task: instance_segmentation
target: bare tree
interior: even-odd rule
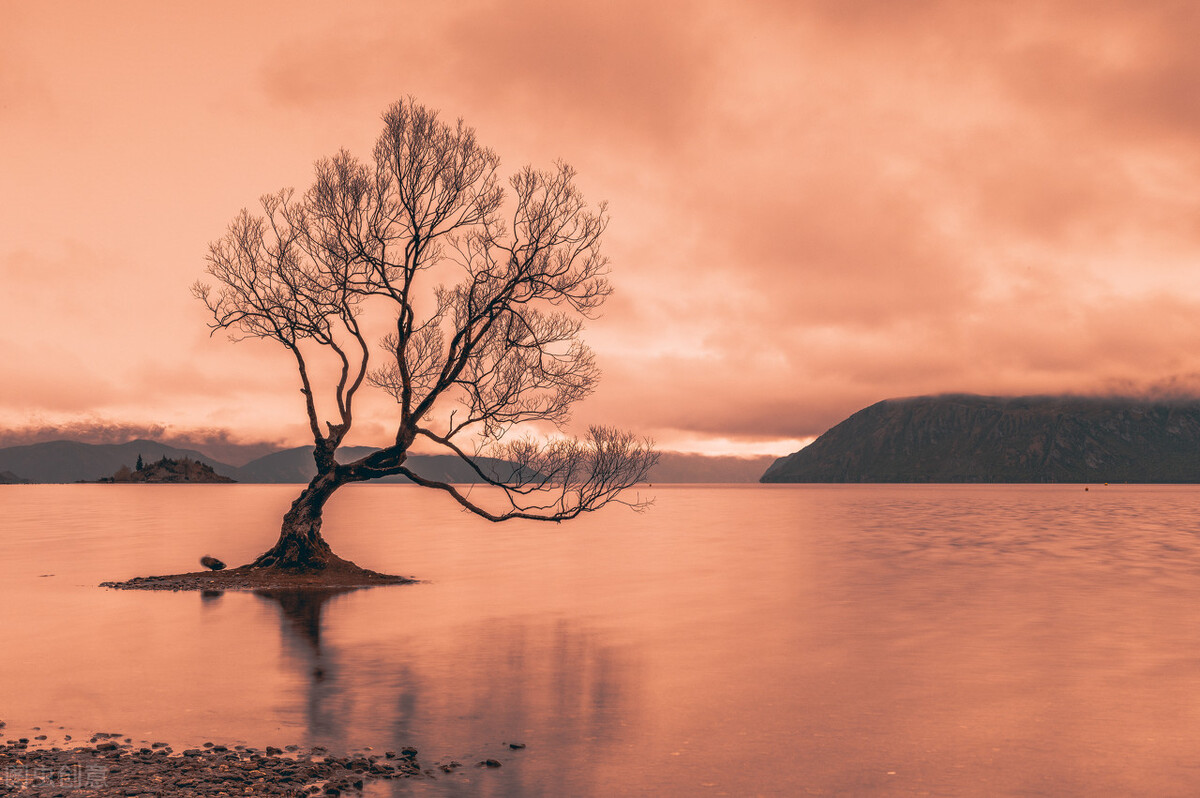
[[[619,501],[622,491],[643,480],[657,458],[649,442],[607,427],[593,427],[585,439],[515,437],[514,427],[531,422],[565,423],[573,403],[592,392],[599,375],[592,353],[579,338],[584,319],[594,316],[611,291],[600,243],[608,221],[604,204],[591,209],[574,183],[574,170],[562,162],[547,172],[525,167],[510,178],[511,195],[498,182],[499,158],[477,142],[473,128],[441,122],[436,112],[408,100],[396,103],[383,116],[384,128],[368,163],[343,151],[316,164],[314,184],[301,196],[288,189],[262,197],[260,215],[243,210],[209,251],[207,271],[216,286],[199,282],[192,289],[213,314],[212,330],[278,341],[295,359],[313,442],[317,473],[286,513],[278,542],[251,565],[316,571],[341,562],[321,536],[322,509],[339,486],[400,473],[417,484],[444,491],[467,510],[494,522],[517,518],[559,522]],[[352,427],[355,400],[364,386],[380,388],[396,400],[396,433],[384,448],[352,462],[339,463],[334,455]],[[475,494],[421,475],[406,463],[408,451],[419,438],[461,458],[487,488]],[[387,327],[377,348],[367,341],[380,319]],[[433,284],[434,275],[456,274],[457,285]]]

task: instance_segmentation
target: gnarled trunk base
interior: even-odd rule
[[[254,568],[274,568],[293,571],[316,571],[323,570],[333,564],[348,562],[336,556],[321,534],[323,508],[327,500],[342,483],[336,479],[333,473],[324,473],[316,476],[293,503],[283,520],[279,539],[271,549],[261,555],[250,566]]]
[[[217,593],[224,590],[254,590],[259,591],[353,589],[380,585],[413,583],[416,579],[371,571],[335,555],[321,535],[322,512],[325,503],[338,487],[351,479],[340,479],[331,471],[314,478],[294,502],[284,518],[279,539],[273,547],[250,564],[233,569],[136,578],[120,582],[104,582],[102,586],[120,589],[169,590],[201,590]]]

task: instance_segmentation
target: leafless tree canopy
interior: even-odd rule
[[[214,283],[197,283],[193,290],[213,314],[212,327],[239,337],[273,338],[291,352],[298,369],[319,472],[332,486],[394,474],[449,493],[467,509],[489,519],[530,518],[560,520],[602,507],[644,478],[657,457],[648,442],[621,431],[597,426],[583,440],[559,438],[540,443],[513,430],[525,422],[565,423],[572,405],[592,391],[599,376],[593,353],[579,338],[583,321],[595,315],[611,291],[600,243],[608,221],[605,205],[589,206],[574,183],[575,172],[563,162],[544,172],[526,166],[501,185],[498,159],[461,120],[451,126],[411,99],[394,104],[383,116],[384,128],[368,163],[344,151],[316,163],[314,184],[301,196],[288,189],[261,198],[261,213],[242,211],[210,249],[207,269]],[[352,426],[355,399],[365,385],[386,391],[397,404],[395,437],[385,448],[355,462],[339,465],[333,456]],[[406,464],[406,453],[419,436],[455,454],[505,497],[501,505],[485,507],[452,485],[425,478]],[[384,314],[389,328],[381,340],[369,341],[367,329],[377,329],[376,314]],[[485,455],[513,464],[500,474]],[[457,275],[455,284],[434,282],[448,274]]]

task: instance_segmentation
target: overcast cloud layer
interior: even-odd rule
[[[281,352],[264,343],[208,338],[203,310],[187,289],[202,274],[205,249],[241,207],[282,186],[306,187],[313,160],[344,147],[366,157],[387,104],[408,95],[472,124],[509,170],[562,158],[575,165],[588,198],[608,200],[612,217],[606,244],[618,293],[587,333],[606,375],[599,391],[577,410],[577,425],[599,421],[636,429],[668,448],[782,454],[859,408],[886,397],[944,392],[1013,393],[1193,391],[1200,366],[1200,8],[1189,2],[810,2],[558,4],[526,2],[165,4],[124,2],[53,4],[0,1],[0,135],[6,148],[0,191],[5,233],[0,240],[0,422],[8,441],[40,436],[46,429],[159,429],[193,440],[305,443],[297,381]],[[381,400],[354,443],[386,441],[389,405]]]

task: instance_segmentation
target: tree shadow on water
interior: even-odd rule
[[[282,589],[253,591],[256,596],[276,606],[280,613],[282,641],[292,660],[297,663],[300,676],[305,684],[305,721],[310,737],[314,739],[344,738],[344,712],[348,699],[338,677],[341,670],[337,652],[323,645],[322,636],[324,611],[330,602],[347,593],[354,592],[356,587],[317,590]]]
[[[299,679],[300,690],[284,714],[301,713],[309,745],[322,745],[332,750],[372,746],[378,751],[416,745],[429,766],[456,760],[468,768],[483,759],[496,758],[505,762],[504,780],[521,794],[539,795],[547,780],[567,780],[579,794],[593,794],[594,781],[628,747],[630,725],[637,726],[645,703],[635,650],[612,643],[602,631],[579,621],[550,617],[491,617],[409,632],[400,622],[368,626],[378,632],[368,644],[344,645],[330,641],[327,623],[351,620],[341,613],[359,611],[357,601],[328,614],[328,607],[350,590],[255,590],[261,600],[278,607],[284,653]],[[467,769],[452,778],[469,778]]]

